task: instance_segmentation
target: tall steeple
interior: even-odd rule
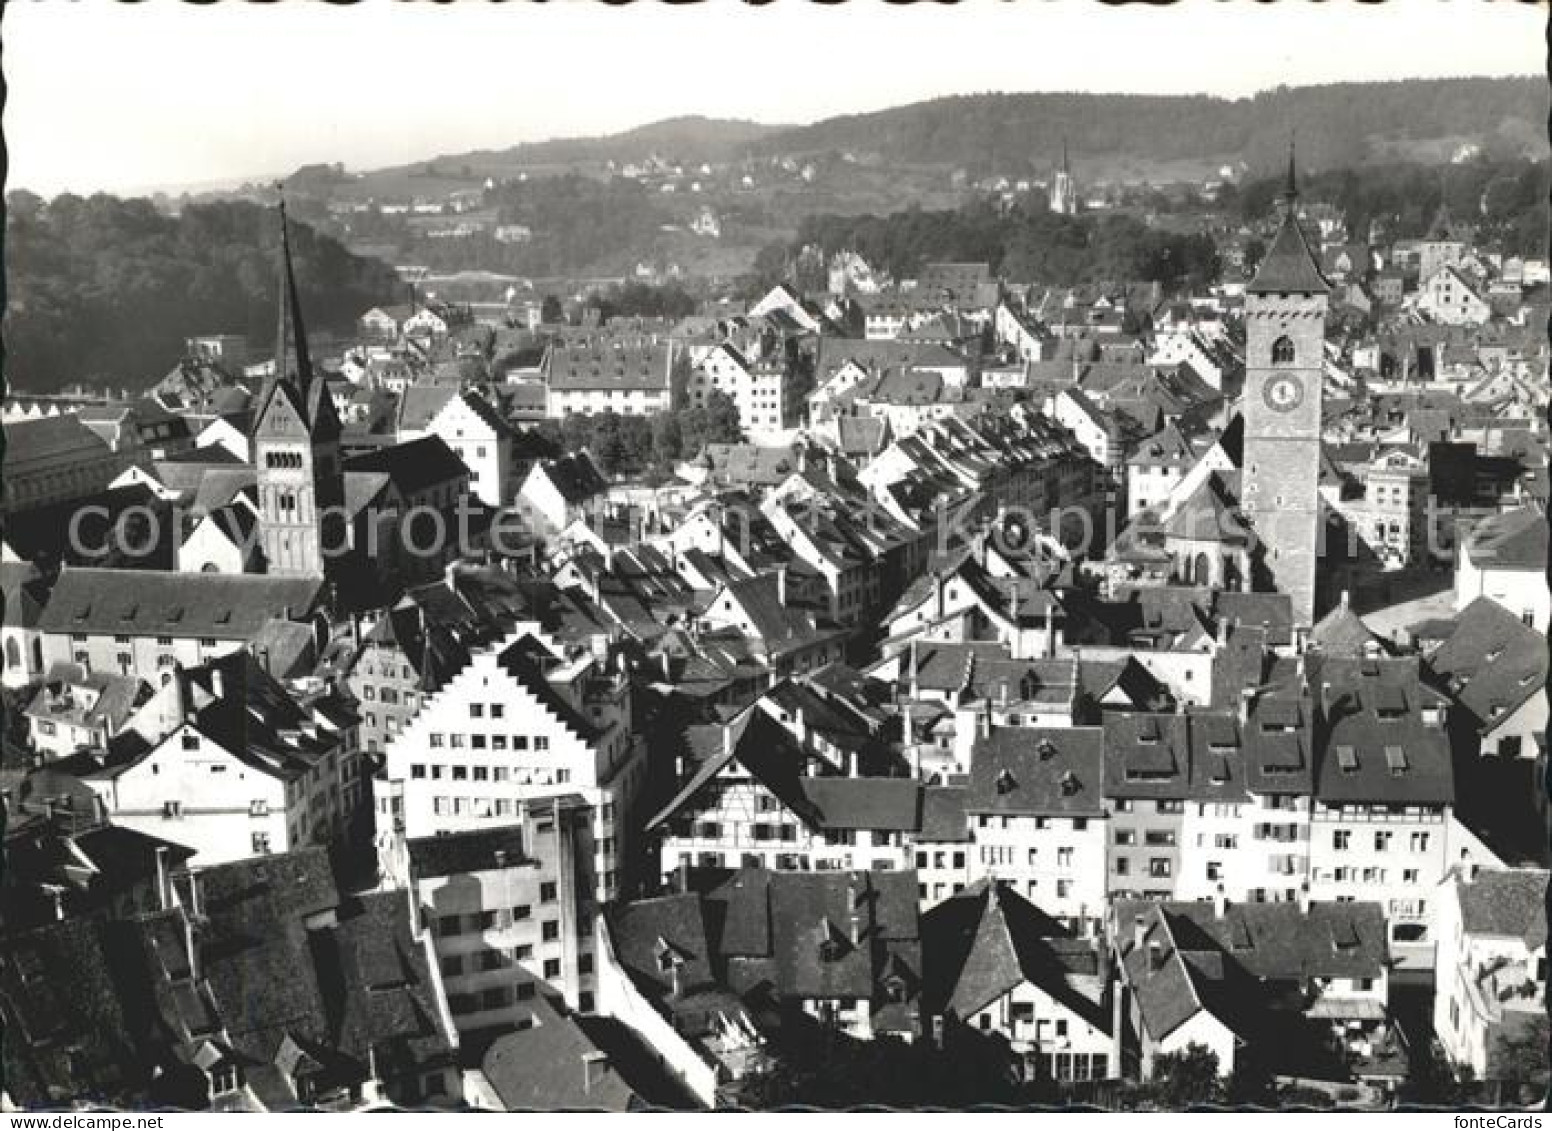
[[[278,320],[275,353],[275,381],[291,380],[304,401],[313,376],[290,248],[285,202],[282,195],[278,205],[280,232],[280,272],[278,302]]]
[[[1255,589],[1273,588],[1288,595],[1296,628],[1314,625],[1320,609],[1322,533],[1321,502],[1318,490],[1321,455],[1325,322],[1331,288],[1300,227],[1297,214],[1296,151],[1291,137],[1279,229],[1245,293],[1245,388],[1241,411],[1245,426],[1240,499],[1256,537],[1251,577]]]
[[[257,482],[261,538],[266,568],[269,573],[312,576],[333,574],[340,553],[345,551],[342,468],[339,450],[341,426],[326,382],[313,373],[291,254],[284,200],[279,204],[280,236],[277,325],[274,364],[255,413],[251,444]]]

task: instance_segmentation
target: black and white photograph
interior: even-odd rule
[[[0,486],[0,1124],[154,1129],[196,1113],[816,1111],[1261,1112],[1462,1112],[1454,1126],[1535,1127],[1548,1092],[1549,711],[1550,8],[1501,0],[852,3],[11,1],[0,12],[6,186]]]

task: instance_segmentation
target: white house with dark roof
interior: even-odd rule
[[[553,342],[546,351],[540,368],[548,391],[546,415],[557,419],[573,413],[589,414],[610,411],[622,415],[648,415],[673,410],[684,361],[672,341],[649,337],[629,338],[601,337],[593,340]]]
[[[1382,908],[1369,902],[1233,903],[1220,899],[1206,902],[1120,902],[1112,909],[1111,936],[1121,977],[1119,989],[1138,1043],[1127,1051],[1146,1080],[1160,1057],[1201,1044],[1217,1056],[1219,1076],[1230,1077],[1246,1055],[1272,1053],[1281,1071],[1318,1056],[1325,1041],[1320,1022],[1330,1024],[1330,1038],[1344,1047],[1350,1062],[1373,1058],[1396,1046],[1387,1017],[1389,951]]]
[[[1540,633],[1546,634],[1552,621],[1552,594],[1546,580],[1548,536],[1547,518],[1541,506],[1527,505],[1490,517],[1478,523],[1460,543],[1455,572],[1455,606],[1461,610],[1478,597],[1489,597]]]
[[[1475,731],[1478,751],[1483,755],[1515,759],[1534,759],[1548,722],[1546,638],[1496,602],[1484,596],[1473,601],[1456,616],[1452,629],[1441,645],[1427,656],[1427,666],[1442,682],[1470,730]]]
[[[476,651],[468,664],[433,694],[386,749],[377,815],[379,829],[402,828],[412,838],[511,824],[520,803],[570,793],[579,794],[592,808],[591,852],[579,861],[596,902],[614,898],[620,890],[621,871],[631,858],[630,831],[635,826],[633,810],[645,778],[645,747],[631,732],[630,684],[606,635],[596,636],[590,648],[567,647],[530,625],[518,627],[502,642]]]
[[[1447,835],[1457,794],[1450,746],[1445,727],[1447,699],[1421,681],[1417,658],[1327,658],[1309,668],[1308,678],[1318,722],[1310,729],[1317,746],[1317,768],[1309,837],[1309,881],[1315,898],[1372,900],[1383,908],[1396,956],[1409,963],[1432,963],[1432,889],[1444,876],[1451,858]]]
[[[262,572],[263,562],[262,552],[259,546],[258,514],[245,496],[239,496],[235,501],[201,517],[178,550],[178,569],[182,572],[196,572],[238,574]]]
[[[425,421],[409,420],[401,416],[399,434],[400,443],[430,435],[439,436],[468,468],[471,492],[488,506],[499,507],[510,501],[517,485],[513,480],[517,470],[515,459],[515,430],[483,396],[473,391],[454,389],[435,412]]]
[[[1097,727],[1038,728],[989,726],[974,742],[965,807],[974,843],[972,865],[976,876],[1013,884],[1016,891],[1040,905],[1065,926],[1081,934],[1094,934],[1103,918],[1108,889],[1105,867],[1108,823],[1102,795],[1104,730]]]
[[[104,750],[110,740],[152,693],[149,685],[137,675],[124,676],[87,672],[75,665],[62,664],[51,667],[23,711],[32,748],[46,758],[63,758],[82,748]]]
[[[1114,1078],[1123,1070],[1116,1023],[1106,1000],[1110,995],[1100,941],[1076,937],[1007,885],[983,880],[923,913],[921,924],[925,981],[921,1006],[930,1026],[958,1024],[981,1033],[995,1033],[1007,1039],[1022,1068],[1025,1080],[1052,1080],[1063,1083]]]
[[[922,786],[913,778],[859,777],[845,751],[821,751],[801,713],[787,716],[762,700],[728,723],[691,727],[686,737],[683,778],[670,803],[648,821],[648,832],[661,832],[659,870],[664,876],[682,867],[761,867],[784,871],[821,871],[841,869],[905,870],[911,866],[911,849],[921,824]]]
[[[1480,326],[1492,317],[1492,308],[1489,302],[1479,294],[1476,286],[1455,266],[1443,266],[1424,279],[1415,298],[1416,308],[1436,322],[1451,325],[1467,325]]]
[[[323,578],[214,573],[185,574],[148,571],[66,568],[61,572],[38,623],[45,663],[76,663],[93,671],[163,673],[180,664],[192,668],[243,646],[271,617],[303,622],[315,617],[327,594]],[[322,631],[320,618],[313,623]]]
[[[93,766],[82,767],[81,778],[97,795],[112,822],[194,848],[198,867],[327,843],[353,829],[372,797],[357,750],[355,714],[332,692],[300,702],[243,651],[191,670],[178,669],[128,720]]]
[[[586,508],[606,492],[609,485],[588,452],[582,451],[559,458],[535,463],[523,479],[517,491],[515,506],[528,522],[531,529],[542,537],[553,537],[570,526],[585,514]]]
[[[1478,1080],[1490,1081],[1504,1078],[1500,1042],[1525,1037],[1536,1019],[1546,1016],[1547,938],[1546,895],[1550,873],[1540,869],[1483,869],[1472,875],[1452,874],[1437,888],[1435,978],[1433,1029],[1448,1058],[1459,1069],[1469,1068]]]

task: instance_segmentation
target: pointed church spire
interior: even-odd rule
[[[1064,135],[1062,145],[1062,171],[1070,176],[1070,169],[1068,155],[1068,145],[1066,137]]]
[[[1290,131],[1290,135],[1288,151],[1288,161],[1283,198],[1291,203],[1298,195],[1296,171],[1296,131]]]
[[[282,194],[278,207],[280,226],[280,267],[277,334],[275,352],[275,381],[280,384],[290,379],[304,404],[313,377],[290,249],[285,202]]]

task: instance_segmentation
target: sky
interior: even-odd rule
[[[126,5],[109,0],[19,0],[4,4],[0,42],[8,90],[3,121],[11,163],[8,183],[46,194],[206,186],[282,175],[305,163],[338,161],[358,170],[554,137],[606,134],[683,113],[794,124],[951,94],[1003,91],[1206,93],[1238,98],[1280,85],[1463,75],[1545,74],[1545,6],[1498,0],[1397,0],[1377,5],[1188,0],[1172,6],[1115,8],[1088,0],[972,0],[897,6],[866,0],[830,7],[784,0],[759,9],[728,0],[679,7],[643,2],[616,8],[591,0],[437,5],[376,0],[340,7],[311,0],[195,6],[172,0]]]

